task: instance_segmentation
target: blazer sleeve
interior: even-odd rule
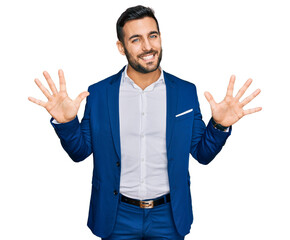
[[[59,138],[62,146],[67,153],[73,161],[77,162],[81,161],[85,159],[92,153],[91,138],[90,120],[91,104],[91,95],[89,95],[86,100],[85,112],[81,123],[79,121],[78,116],[73,120],[69,122],[61,124],[57,124],[53,123],[53,117],[50,121],[55,130],[55,131]],[[90,92],[90,87],[88,91]]]
[[[221,150],[225,143],[227,139],[230,135],[232,130],[231,126],[228,132],[224,132],[214,128],[211,119],[206,127],[202,119],[195,85],[193,94],[194,98],[194,119],[192,131],[192,135],[190,153],[198,162],[202,164],[206,164],[210,163]]]

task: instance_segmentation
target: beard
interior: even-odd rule
[[[128,64],[136,71],[145,74],[150,73],[156,71],[159,67],[162,57],[162,49],[160,50],[160,54],[159,54],[156,66],[152,67],[154,68],[151,67],[153,63],[148,63],[149,66],[148,67],[144,66],[146,67],[143,66],[134,59],[132,55],[128,52],[126,48],[124,46],[124,50],[127,60],[128,60]],[[143,53],[137,56],[139,58],[140,58],[145,55],[150,54],[154,54],[154,55],[158,53],[158,52],[151,49],[152,50]]]

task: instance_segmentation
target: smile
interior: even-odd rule
[[[153,60],[155,55],[154,54],[150,55],[141,57],[142,60],[147,61]]]
[[[144,60],[148,60],[153,59],[154,55],[151,55],[143,57]]]

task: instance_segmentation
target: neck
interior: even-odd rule
[[[128,63],[127,74],[138,86],[144,90],[146,87],[150,85],[154,82],[158,80],[161,74],[161,72],[160,68],[159,68],[152,72],[146,74],[135,71]]]

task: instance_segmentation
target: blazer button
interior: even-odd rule
[[[114,190],[114,195],[117,195],[118,193],[118,191],[116,190]]]
[[[120,167],[120,163],[119,160],[116,164],[117,167]]]

